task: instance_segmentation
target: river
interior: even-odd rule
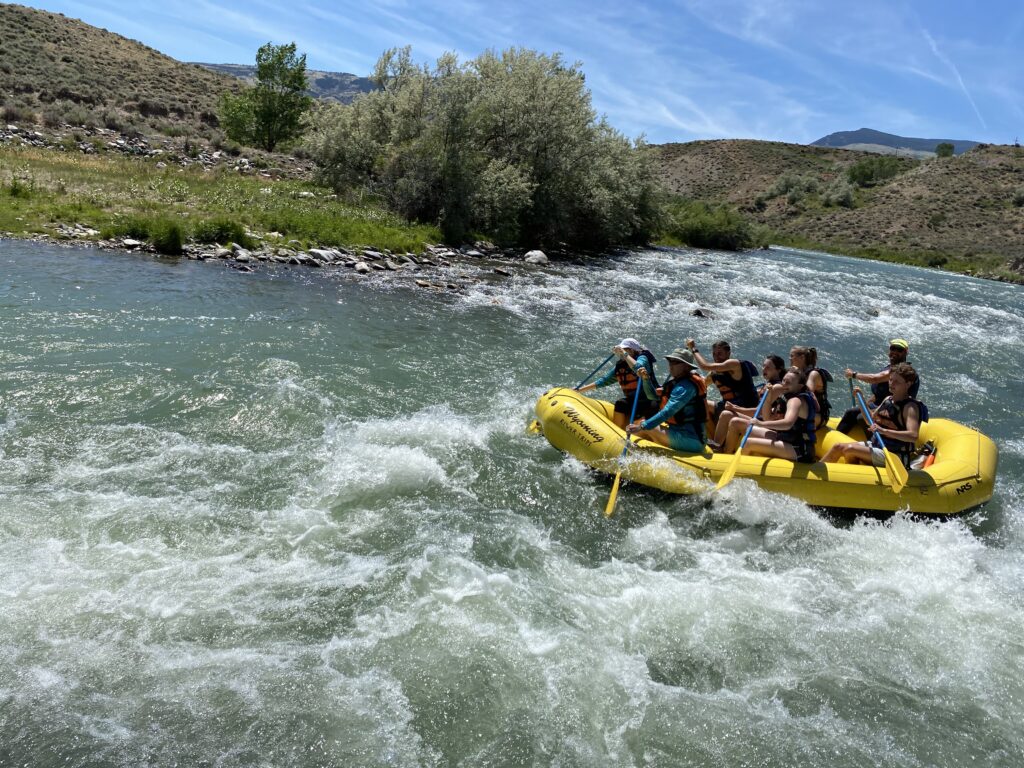
[[[395,277],[356,280],[350,273],[264,267],[252,275],[210,264],[0,240],[0,765],[63,766],[540,766],[1003,766],[1024,764],[1024,443],[1021,433],[1024,288],[931,271],[782,249],[741,255],[668,249],[636,251],[596,265],[555,265],[503,278],[487,271],[465,293],[425,291]],[[548,386],[577,383],[625,335],[638,337],[661,355],[692,335],[706,348],[720,336],[753,360],[801,342],[819,347],[825,368],[880,369],[890,337],[907,337],[931,412],[973,425],[997,441],[1001,459],[995,495],[990,504],[954,522],[837,519],[739,480],[716,496],[670,497],[625,484],[610,522],[601,515],[611,484],[524,430],[537,396]],[[847,404],[841,380],[832,400]]]

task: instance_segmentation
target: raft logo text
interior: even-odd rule
[[[575,426],[568,426],[567,429],[572,433],[588,444],[593,444],[603,442],[604,437],[584,421],[576,410],[568,405],[563,411],[569,422]],[[592,439],[589,440],[581,434],[581,431]]]

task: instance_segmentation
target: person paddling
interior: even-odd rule
[[[800,463],[814,463],[816,438],[814,425],[817,402],[807,385],[808,374],[797,367],[791,367],[784,376],[781,384],[782,394],[768,418],[755,418],[745,423],[743,419],[735,418],[731,422],[726,446],[727,452],[736,450],[749,423],[753,424],[749,437],[743,447],[743,454],[781,458]]]
[[[759,399],[753,379],[757,372],[756,366],[749,361],[742,361],[731,356],[731,347],[728,341],[722,340],[715,342],[712,346],[713,362],[707,361],[698,350],[694,339],[687,339],[685,345],[692,352],[699,367],[704,371],[709,372],[709,378],[719,391],[721,399],[717,404],[708,406],[708,415],[712,422],[716,422],[728,402],[743,408],[755,407],[758,403]]]
[[[660,388],[661,410],[638,424],[631,424],[625,430],[630,433],[680,452],[697,453],[703,451],[705,443],[706,399],[706,384],[696,369],[696,360],[689,350],[678,348],[664,358],[669,362],[670,377]],[[639,372],[649,387],[646,370]],[[663,422],[667,424],[667,428],[659,427]]]
[[[875,423],[868,427],[868,432],[878,432],[887,451],[898,457],[905,467],[909,467],[919,434],[921,422],[928,420],[927,406],[910,394],[911,387],[918,381],[915,369],[909,363],[897,363],[890,368],[888,385],[889,395],[872,411],[872,419]],[[848,463],[869,463],[877,467],[885,467],[884,451],[869,441],[840,443],[834,444],[822,459],[826,462],[835,462],[842,458]]]
[[[634,338],[629,337],[624,339],[611,350],[619,358],[613,369],[593,382],[580,387],[576,391],[585,392],[607,386],[616,381],[619,383],[623,396],[614,403],[613,423],[620,428],[625,428],[633,407],[634,397],[638,397],[636,411],[637,417],[646,418],[658,410],[657,397],[649,398],[643,387],[637,392],[640,382],[637,371],[645,371],[655,390],[658,386],[655,371],[655,355]]]
[[[716,451],[720,450],[727,437],[730,423],[735,418],[742,418],[746,424],[753,418],[757,405],[745,409],[727,401],[720,415],[716,426],[714,440],[708,440],[708,444]],[[756,388],[758,403],[766,388],[781,384],[785,371],[785,363],[782,357],[775,354],[767,355],[762,364],[761,372],[765,381]],[[780,401],[781,387],[777,387],[775,397],[770,394],[764,406],[765,414],[770,413],[774,404]]]
[[[846,368],[843,372],[848,379],[869,384],[871,389],[871,394],[867,400],[869,407],[874,408],[889,396],[889,375],[893,366],[908,362],[909,344],[905,339],[897,338],[891,340],[889,344],[888,356],[889,364],[876,373],[865,373]],[[858,423],[862,426],[866,426],[863,416],[859,407],[855,406],[845,411],[837,427],[838,431],[848,434]],[[911,386],[909,392],[910,397],[916,398],[920,387],[920,378],[918,377]]]
[[[816,347],[796,346],[790,350],[790,364],[807,374],[807,387],[815,397],[817,406],[815,428],[819,429],[827,424],[831,411],[831,404],[828,398],[828,384],[834,380],[829,371],[818,366],[818,355]]]

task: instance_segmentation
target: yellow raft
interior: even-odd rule
[[[926,469],[909,471],[909,481],[899,494],[893,491],[885,468],[842,463],[799,464],[784,459],[742,456],[735,479],[753,479],[764,489],[796,497],[811,505],[831,508],[892,512],[904,510],[923,515],[940,517],[955,515],[987,502],[992,496],[999,451],[991,439],[973,429],[947,419],[934,418],[922,425],[918,444],[933,440],[936,450],[936,461]],[[623,478],[671,493],[691,494],[710,490],[734,458],[728,454],[681,454],[645,440],[637,441],[624,462],[619,462],[626,434],[612,423],[613,404],[593,399],[567,388],[554,388],[542,394],[535,407],[539,428],[554,447],[599,470],[614,474],[621,466]],[[819,429],[816,447],[819,459],[832,444],[854,439],[834,429],[839,419],[832,417],[827,428]]]

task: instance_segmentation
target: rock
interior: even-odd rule
[[[525,254],[524,261],[530,264],[548,264],[548,257],[540,250],[531,250]]]
[[[360,261],[355,264],[354,268],[357,273],[364,274],[369,273],[371,270],[370,266],[365,262]]]
[[[414,281],[418,287],[428,288],[435,287],[432,284],[424,280],[418,279]]]
[[[248,262],[252,260],[252,253],[242,247],[234,252],[234,260],[241,263]]]
[[[402,267],[389,259],[386,259],[384,265],[388,271],[398,271],[402,269]]]
[[[329,263],[335,259],[337,255],[333,251],[325,249],[311,249],[307,252],[312,256],[321,261]]]
[[[365,249],[362,253],[363,258],[366,260],[372,261],[381,259],[385,256],[381,252],[370,249]]]
[[[504,276],[509,277],[513,274],[501,268],[494,268],[494,273]]]
[[[463,251],[464,255],[470,257],[481,258],[485,255],[481,251],[474,249],[471,249]]]
[[[134,239],[128,238],[123,238],[121,242],[124,247],[129,248],[136,248],[141,246],[145,243]]]
[[[698,309],[691,310],[689,314],[695,317],[709,319],[713,317],[713,315],[710,311],[705,309],[697,308]]]
[[[220,259],[224,259],[228,258],[232,255],[232,251],[227,248],[220,247],[215,250],[213,256]]]

